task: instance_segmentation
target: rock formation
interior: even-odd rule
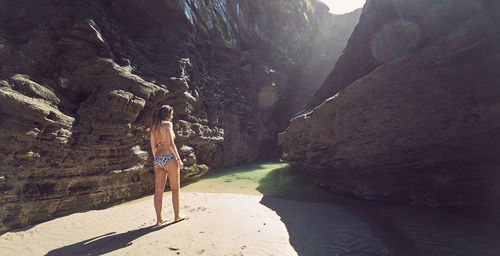
[[[283,123],[280,123],[280,127],[286,127],[293,115],[302,109],[307,101],[321,86],[327,76],[332,70],[343,51],[351,34],[358,22],[362,9],[358,9],[352,12],[340,15],[334,15],[329,12],[329,8],[323,2],[318,2],[315,6],[315,16],[318,26],[318,30],[317,35],[313,38],[309,58],[294,71],[292,73],[292,78],[289,83],[290,90],[285,93],[284,100],[279,104],[276,110],[277,116],[287,114]]]
[[[498,155],[500,151],[500,83],[496,73],[500,68],[500,32],[499,1],[464,1],[398,0],[394,1],[372,0],[366,3],[358,25],[354,31],[343,54],[325,82],[308,104],[308,111],[292,119],[286,131],[277,137],[284,151],[284,156],[289,162],[313,175],[318,183],[331,189],[366,199],[408,203],[450,208],[472,214],[499,212],[500,182]]]
[[[280,114],[275,111],[295,94],[287,93],[297,86],[297,76],[292,74],[323,49],[310,47],[319,32],[318,25],[325,13],[318,11],[314,0],[251,0],[108,1],[102,0],[81,1],[59,0],[39,1],[17,0],[0,0],[0,114],[0,232],[76,211],[104,207],[152,192],[154,176],[149,145],[149,130],[153,113],[164,103],[175,108],[174,127],[177,145],[186,166],[181,172],[182,180],[199,177],[212,168],[234,165],[276,155],[276,135],[293,114],[293,109]]]

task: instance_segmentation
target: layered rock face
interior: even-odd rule
[[[1,1],[0,92],[0,172],[1,232],[13,227],[26,225],[44,220],[53,216],[102,206],[151,191],[153,175],[147,139],[152,112],[158,105],[172,102],[179,98],[195,98],[187,93],[187,84],[181,79],[171,79],[168,88],[145,76],[141,77],[134,72],[136,63],[148,61],[147,56],[134,53],[149,51],[146,44],[134,43],[132,36],[125,34],[126,29],[120,27],[104,13],[104,8],[97,3],[89,1],[82,5],[63,1]],[[166,67],[175,68],[180,72],[170,74],[181,78],[182,64],[172,62]],[[220,136],[214,126],[210,137]],[[180,113],[184,110],[174,103]]]
[[[297,70],[321,49],[312,49],[311,43],[318,33],[318,23],[324,15],[315,16],[316,1],[219,0],[151,1],[37,1],[1,0],[0,5],[0,148],[0,232],[16,227],[28,225],[62,214],[105,206],[153,192],[154,176],[149,145],[149,130],[153,114],[164,103],[174,107],[174,125],[177,146],[186,166],[181,172],[182,181],[205,174],[208,169],[248,162],[274,154],[276,135],[293,110],[277,115],[276,109],[294,94],[286,94],[294,88],[296,76],[289,75]]]
[[[497,1],[394,1],[370,0],[365,6],[358,25],[350,38],[344,54],[339,60],[324,84],[309,103],[313,109],[291,120],[290,125],[278,138],[287,160],[314,176],[317,182],[332,189],[366,199],[409,203],[465,210],[476,209],[475,214],[499,212],[500,178],[498,155],[500,151],[500,83],[496,72],[500,69],[500,20],[497,14],[500,10]]]

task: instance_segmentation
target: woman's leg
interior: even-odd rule
[[[177,162],[174,160],[176,159],[172,159],[167,163],[166,167],[165,165],[168,175],[169,183],[172,193],[172,203],[174,211],[174,221],[178,221],[183,219],[184,218],[179,215],[180,193],[180,171]]]
[[[161,224],[163,222],[162,215],[162,202],[163,194],[166,182],[166,171],[162,168],[155,166],[154,165],[155,175],[155,184],[154,201],[154,205],[156,213],[157,219],[157,225]]]

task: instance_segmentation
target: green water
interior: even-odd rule
[[[290,243],[300,255],[339,255],[332,251],[340,251],[343,256],[350,251],[349,255],[434,255],[436,251],[441,255],[499,255],[500,249],[499,245],[500,231],[496,226],[439,209],[434,209],[423,207],[357,200],[325,190],[314,184],[309,176],[285,163],[262,163],[237,167],[216,172],[184,186],[181,190],[190,192],[251,194],[263,196],[259,203],[275,212],[286,226],[290,239]],[[330,253],[320,253],[327,246]],[[288,199],[293,201],[280,200]]]
[[[184,191],[192,192],[217,193],[227,193],[250,194],[284,198],[295,200],[320,202],[318,201],[330,201],[334,195],[314,185],[310,177],[286,163],[275,162],[277,163],[264,163],[247,165],[218,171],[207,175],[196,181],[189,183],[181,189]]]

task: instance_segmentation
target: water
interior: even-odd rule
[[[290,243],[300,255],[500,255],[500,228],[481,221],[452,213],[444,210],[413,206],[391,204],[358,200],[335,194],[314,185],[310,177],[284,163],[259,163],[219,171],[184,186],[181,190],[188,192],[246,194],[262,196],[260,203],[277,213],[286,227],[290,236]]]
[[[182,191],[193,192],[216,193],[229,193],[259,195],[294,200],[317,202],[332,202],[339,199],[339,197],[319,187],[314,185],[310,177],[292,167],[286,163],[275,162],[273,163],[263,163],[247,165],[229,169],[222,170],[208,175],[197,181],[188,184],[182,188]]]
[[[211,174],[199,180],[183,185],[181,196],[181,212],[191,218],[178,224],[155,229],[150,228],[155,222],[152,195],[106,209],[82,212],[55,219],[27,228],[6,233],[0,236],[0,255],[6,255],[107,255],[164,255],[171,247],[185,255],[352,255],[362,256],[385,255],[487,255],[500,256],[500,229],[493,225],[442,210],[403,205],[395,205],[357,200],[337,195],[313,185],[309,177],[284,163],[260,163],[223,170]],[[170,191],[164,194],[164,216],[172,216],[173,212],[170,203]]]

